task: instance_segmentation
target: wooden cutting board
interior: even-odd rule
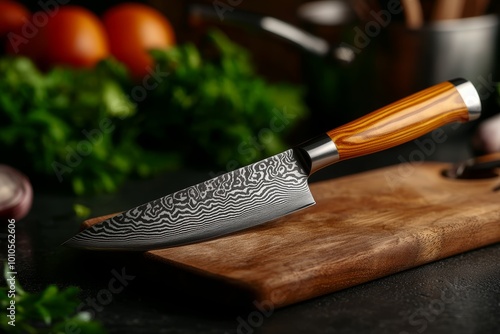
[[[146,252],[145,257],[155,265],[177,267],[198,277],[198,284],[210,281],[244,290],[252,301],[271,303],[275,307],[280,307],[363,283],[407,269],[500,241],[500,177],[480,180],[456,180],[443,177],[440,173],[450,165],[437,163],[423,163],[418,166],[398,165],[354,175],[312,184],[311,190],[316,200],[316,205],[280,219],[251,229],[216,239],[195,244]],[[89,226],[103,219],[99,217],[86,221],[83,226]]]

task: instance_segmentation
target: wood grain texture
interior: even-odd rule
[[[361,118],[328,132],[327,133],[337,147],[341,160],[344,160],[387,149],[415,139],[439,127],[455,121],[464,122],[469,120],[468,110],[461,96],[452,84],[447,81],[419,92],[375,111]]]
[[[273,307],[280,307],[363,283],[407,269],[500,241],[500,177],[482,180],[456,180],[444,178],[441,173],[449,164],[425,163],[418,166],[400,165],[317,183],[311,185],[311,190],[317,201],[316,205],[275,221],[220,238],[195,244],[146,252],[146,262],[159,267],[176,267],[200,277],[203,291],[203,281],[215,280],[223,284],[245,290],[251,301],[272,303]],[[100,219],[92,219],[91,225]]]

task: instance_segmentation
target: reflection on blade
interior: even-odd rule
[[[211,238],[254,226],[277,218],[315,203],[307,184],[307,175],[294,155],[293,150],[289,150],[261,161],[139,206],[86,229],[69,240],[64,244],[69,246],[92,249],[145,250],[179,245]]]

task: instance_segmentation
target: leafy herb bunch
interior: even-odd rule
[[[212,31],[207,36],[206,43],[200,48],[188,42],[166,50],[151,50],[157,65],[151,70],[157,74],[144,85],[130,80],[123,64],[109,58],[90,70],[58,67],[45,72],[39,71],[29,59],[20,57],[0,57],[0,142],[5,162],[21,169],[32,178],[54,184],[68,185],[77,195],[116,191],[122,182],[133,176],[148,177],[155,174],[189,165],[198,168],[221,168],[225,170],[245,165],[284,150],[286,146],[286,136],[296,123],[307,115],[301,88],[287,84],[269,84],[253,70],[249,53],[218,31]]]

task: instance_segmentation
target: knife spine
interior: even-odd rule
[[[324,133],[295,147],[295,151],[306,172],[310,175],[319,170],[340,160],[339,152],[335,144],[328,135]]]

